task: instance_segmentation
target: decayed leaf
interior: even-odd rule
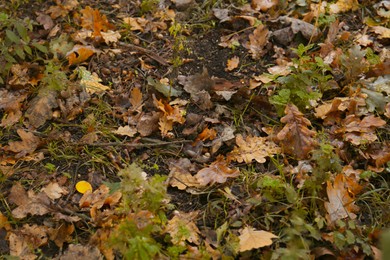
[[[277,134],[277,138],[282,145],[282,150],[287,153],[299,159],[303,159],[307,157],[310,152],[317,146],[317,141],[313,138],[316,134],[316,132],[307,128],[311,126],[311,122],[307,119],[302,114],[295,105],[288,104],[285,109],[285,116],[281,118],[281,122],[286,124],[281,131]]]
[[[3,116],[0,126],[3,127],[11,126],[17,122],[19,122],[18,121],[22,115],[22,108],[21,110],[22,103],[27,97],[26,93],[15,92],[6,90],[7,89],[1,89],[0,92],[0,109],[2,109],[6,112],[6,116]]]
[[[62,248],[64,243],[67,242],[71,242],[73,238],[71,236],[75,229],[74,225],[71,223],[62,223],[56,228],[49,228],[48,230],[48,234],[51,240],[60,248]]]
[[[124,18],[123,19],[124,23],[130,25],[130,30],[135,31],[139,31],[144,32],[144,30],[146,26],[149,22],[147,19],[139,17],[135,18],[131,17],[126,17]]]
[[[211,109],[213,105],[210,99],[211,99],[209,92],[214,85],[214,80],[210,77],[206,68],[204,66],[202,73],[196,74],[191,76],[187,76],[179,75],[178,78],[179,83],[184,86],[184,90],[191,95],[191,99],[203,110]]]
[[[172,187],[176,187],[181,190],[185,190],[189,187],[199,187],[201,186],[197,178],[190,173],[193,171],[195,171],[195,167],[191,164],[190,160],[186,158],[180,158],[179,160],[170,163],[169,166],[170,171],[169,176],[169,183]]]
[[[390,29],[382,26],[373,26],[372,29],[372,31],[379,35],[378,37],[381,39],[386,39],[390,38]]]
[[[240,172],[238,168],[229,168],[229,164],[222,155],[219,155],[216,160],[216,161],[212,163],[207,167],[200,170],[195,176],[198,181],[201,185],[205,186],[210,184],[211,185],[215,183],[223,183],[227,181],[227,178],[231,178],[239,176]]]
[[[74,259],[92,259],[101,260],[104,258],[103,257],[97,248],[92,247],[88,246],[84,246],[79,244],[78,245],[72,244],[70,244],[66,251],[59,256],[59,259],[69,260]]]
[[[235,56],[233,58],[229,59],[228,58],[226,70],[229,71],[231,71],[238,67],[239,63],[239,57]]]
[[[359,4],[357,0],[339,0],[335,3],[330,5],[329,8],[331,14],[335,14],[340,13],[347,12],[351,10],[354,11],[358,9],[359,8]]]
[[[345,118],[344,123],[345,127],[339,130],[338,132],[345,132],[344,137],[345,139],[355,145],[359,145],[364,144],[371,143],[378,139],[375,133],[376,128],[384,126],[387,122],[380,118],[373,115],[366,116],[361,121],[359,117],[354,115],[350,115]]]
[[[335,178],[333,185],[329,180],[327,183],[327,193],[329,202],[325,202],[325,207],[328,213],[326,217],[329,223],[328,224],[332,225],[335,221],[343,219],[348,217],[352,219],[356,219],[356,213],[360,208],[354,204],[354,199],[351,197],[345,184],[346,180],[345,176],[342,174],[338,174]]]
[[[56,99],[58,95],[56,91],[45,89],[41,89],[36,97],[31,100],[28,108],[25,114],[25,116],[29,119],[28,123],[34,128],[38,128],[43,125],[46,121],[51,119],[53,115],[53,109],[59,107]]]
[[[41,216],[42,215],[49,213],[51,211],[50,206],[50,202],[51,204],[49,197],[43,192],[36,194],[31,190],[29,191],[28,192],[28,199],[23,202],[24,203],[20,205],[12,211],[12,215],[16,218],[20,219],[26,217],[28,214]]]
[[[77,71],[81,80],[80,79],[80,84],[84,87],[85,87],[87,92],[91,94],[97,93],[97,94],[105,92],[105,91],[111,89],[107,86],[103,85],[100,83],[102,80],[94,73],[89,72],[85,67],[81,66],[77,68]]]
[[[228,154],[228,158],[240,162],[250,163],[254,160],[258,161],[256,162],[262,163],[266,162],[265,157],[269,157],[281,152],[280,148],[273,142],[264,137],[255,137],[247,136],[245,140],[243,138],[241,134],[237,134],[236,138],[236,142],[237,146]]]
[[[67,16],[70,11],[76,8],[79,4],[77,0],[65,0],[63,1],[55,1],[57,5],[52,6],[51,5],[47,11],[48,15],[49,13],[51,17],[53,19],[55,19],[61,16],[62,17],[63,17]]]
[[[116,31],[107,30],[109,31],[105,32],[101,32],[101,35],[103,39],[107,45],[111,43],[116,43],[121,37],[120,33]]]
[[[17,132],[20,137],[21,137],[22,141],[13,141],[8,143],[10,144],[3,149],[17,153],[15,157],[20,158],[27,155],[28,154],[32,154],[36,149],[40,143],[41,139],[33,134],[34,133],[24,131],[23,129],[18,129]]]
[[[251,227],[246,227],[240,231],[239,242],[239,251],[242,252],[253,249],[255,249],[271,245],[273,243],[272,239],[274,238],[278,238],[279,237],[269,232],[260,230],[256,230]]]
[[[199,245],[200,243],[200,235],[199,237],[200,232],[198,228],[194,222],[199,213],[198,211],[193,211],[188,213],[180,212],[175,212],[175,216],[170,220],[169,220],[165,230],[170,235],[172,239],[172,243],[175,245],[185,245],[185,241]]]
[[[155,80],[151,77],[149,76],[147,79],[149,85],[153,86],[155,89],[161,93],[166,97],[179,97],[182,93],[182,91],[176,89],[171,86],[166,78],[162,79],[159,81]]]
[[[123,126],[118,127],[118,129],[112,132],[115,134],[126,136],[133,137],[137,132],[137,130],[136,129],[131,127],[128,125],[121,127]]]
[[[279,1],[277,0],[252,0],[251,5],[251,7],[255,10],[265,12],[272,7],[277,5]]]
[[[8,237],[10,248],[10,254],[21,259],[32,260],[37,258],[36,253],[35,255],[34,250],[48,243],[47,227],[43,226],[25,224],[22,228],[15,230],[10,233]]]
[[[247,47],[252,55],[253,59],[259,59],[263,55],[265,51],[264,48],[268,42],[269,32],[265,25],[261,24],[253,31],[253,33],[249,35],[249,42]]]
[[[57,182],[51,182],[43,188],[40,190],[42,191],[51,199],[53,200],[58,199],[64,195],[68,194],[68,191],[64,188],[60,186],[59,185]]]

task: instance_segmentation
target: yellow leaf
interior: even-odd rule
[[[253,249],[255,249],[271,245],[273,243],[272,238],[278,238],[278,236],[266,231],[259,231],[254,229],[250,227],[246,227],[241,231],[241,235],[239,237],[239,247],[240,245],[239,251],[241,252]]]
[[[331,14],[341,13],[350,11],[350,10],[354,11],[358,9],[359,8],[359,4],[357,0],[340,0],[335,3],[330,5],[329,9]]]
[[[239,57],[235,56],[233,57],[234,58],[228,59],[227,63],[227,67],[226,69],[227,71],[231,71],[238,67],[239,63]]]
[[[76,183],[76,187],[75,185],[77,191],[83,194],[87,192],[88,190],[91,191],[92,191],[92,187],[90,183],[86,181],[80,181]]]

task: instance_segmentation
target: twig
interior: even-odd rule
[[[83,145],[99,147],[116,146],[121,146],[137,148],[151,147],[164,146],[164,145],[177,144],[190,143],[194,141],[190,140],[179,140],[167,142],[153,139],[149,139],[154,141],[152,142],[154,143],[134,143],[114,142],[100,142],[89,144],[84,143],[80,143],[70,144],[72,145],[79,146],[83,146]]]
[[[167,61],[165,59],[151,51],[133,44],[128,43],[118,42],[118,45],[131,49],[133,49],[140,52],[145,54],[162,65],[166,66],[169,65]]]

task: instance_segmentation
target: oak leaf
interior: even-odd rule
[[[57,91],[42,88],[39,92],[37,96],[30,101],[28,108],[25,113],[25,115],[28,119],[28,124],[34,128],[38,128],[43,125],[46,121],[51,119],[53,116],[53,112],[52,110],[58,107],[57,99],[56,99],[58,95]]]
[[[217,131],[216,130],[212,128],[210,130],[207,126],[206,128],[204,128],[202,132],[198,135],[195,141],[204,141],[208,139],[210,140],[214,140],[215,139],[217,135]]]
[[[3,149],[16,153],[17,153],[15,157],[20,158],[28,154],[32,154],[36,149],[40,143],[41,139],[33,134],[34,133],[24,131],[23,129],[18,129],[17,132],[20,137],[21,137],[22,141],[12,141],[8,143],[10,144]]]
[[[105,92],[105,91],[110,89],[109,87],[104,85],[99,82],[103,81],[98,77],[96,73],[92,73],[88,71],[85,67],[81,66],[77,68],[77,71],[81,80],[80,81],[81,86],[85,87],[86,91],[91,94],[97,93],[98,94]]]
[[[347,12],[351,10],[354,11],[358,9],[359,8],[359,4],[357,0],[339,0],[335,3],[330,5],[329,8],[331,14],[335,14],[340,13]]]
[[[326,217],[329,223],[327,224],[332,225],[335,221],[343,219],[348,217],[352,219],[356,219],[356,213],[360,208],[354,204],[354,199],[350,195],[348,191],[348,187],[346,187],[346,177],[342,174],[337,174],[332,185],[331,181],[327,181],[327,193],[329,202],[325,202],[325,207],[328,213]]]
[[[272,156],[281,152],[281,149],[273,142],[264,137],[255,137],[247,136],[245,140],[243,138],[241,134],[237,134],[236,138],[236,142],[237,146],[228,154],[228,158],[236,161],[242,163],[240,162],[250,163],[254,160],[260,163],[266,162],[266,157]]]
[[[133,137],[137,132],[137,130],[136,129],[131,127],[128,125],[124,126],[119,126],[117,130],[113,131],[114,134],[116,134],[124,136]]]
[[[253,249],[255,249],[271,245],[273,243],[272,239],[274,238],[278,238],[279,237],[269,232],[261,230],[256,230],[251,227],[246,227],[240,231],[239,242],[239,251],[242,252]]]
[[[277,134],[277,138],[280,142],[282,146],[282,150],[286,153],[290,154],[298,159],[303,159],[307,157],[310,152],[317,146],[317,141],[313,138],[317,133],[307,127],[311,126],[311,122],[306,118],[303,115],[294,104],[288,104],[285,109],[285,116],[281,118],[281,122],[286,124],[281,131]]]
[[[253,33],[249,35],[249,42],[247,46],[254,59],[259,59],[265,52],[265,47],[268,42],[269,32],[265,25],[261,24],[256,27],[256,28],[253,32]]]
[[[235,56],[233,58],[229,59],[228,58],[227,64],[226,71],[231,71],[238,67],[239,63],[239,57]]]
[[[58,199],[64,195],[68,194],[68,192],[65,188],[61,187],[58,183],[54,182],[51,182],[43,188],[40,190],[42,191],[51,199],[53,200]]]
[[[200,245],[200,232],[198,228],[194,222],[199,213],[198,211],[193,211],[188,213],[176,211],[174,217],[170,220],[169,220],[165,230],[170,235],[172,239],[172,243],[175,245],[185,245],[185,240],[196,245]]]
[[[229,168],[229,164],[227,160],[221,155],[219,155],[216,160],[216,161],[212,163],[207,167],[200,170],[195,176],[198,181],[202,186],[211,185],[215,183],[223,183],[227,181],[227,178],[231,178],[239,176],[240,172],[239,169],[235,168]]]
[[[67,60],[68,58],[69,65],[72,65],[79,64],[85,61],[93,55],[96,51],[93,47],[80,45],[75,45],[66,55]]]
[[[28,199],[23,202],[24,203],[20,205],[12,211],[13,218],[14,217],[20,219],[26,217],[28,214],[41,216],[51,212],[50,205],[50,200],[48,196],[43,192],[36,194],[31,190],[30,189],[27,193],[28,195]]]
[[[154,105],[163,113],[162,117],[160,117],[159,122],[159,128],[163,137],[171,137],[173,134],[170,132],[173,128],[173,124],[176,123],[183,124],[185,121],[185,110],[180,107],[180,102],[177,104],[173,104],[176,102],[172,101],[171,103],[167,103],[161,100],[157,100],[154,96]]]
[[[170,171],[168,179],[169,185],[173,186],[171,187],[176,187],[181,190],[185,190],[189,187],[201,187],[201,186],[197,178],[190,173],[196,170],[194,166],[189,159],[185,158],[181,158],[178,160],[170,163],[169,166]]]
[[[364,144],[371,143],[377,140],[377,137],[375,133],[376,128],[384,126],[387,122],[380,118],[373,115],[366,116],[361,121],[359,117],[354,115],[350,115],[345,118],[344,123],[344,127],[338,130],[338,132],[344,131],[344,138],[348,141],[355,145],[360,145]]]
[[[93,36],[101,36],[101,32],[106,32],[111,29],[114,29],[114,26],[108,22],[108,20],[106,16],[100,14],[99,10],[91,8],[92,7],[87,6],[86,8],[80,11],[82,15],[81,20],[81,26],[86,29],[88,30],[92,30],[93,32]]]

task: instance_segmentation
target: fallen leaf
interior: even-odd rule
[[[130,25],[130,30],[135,31],[139,31],[144,32],[144,30],[146,26],[149,22],[147,19],[139,17],[135,18],[131,17],[126,17],[124,18],[123,19],[124,23]]]
[[[166,233],[170,234],[172,243],[175,245],[185,245],[185,240],[196,245],[200,245],[200,235],[201,233],[198,228],[194,222],[199,213],[198,211],[192,211],[188,213],[183,212],[175,211],[173,218],[169,220],[165,230]]]
[[[265,25],[261,24],[256,27],[256,28],[253,32],[253,33],[249,35],[249,42],[245,47],[249,50],[252,55],[252,58],[257,60],[261,58],[265,52],[265,47],[268,42],[269,35],[269,31]]]
[[[255,249],[271,245],[273,243],[272,239],[274,238],[278,238],[279,237],[269,232],[261,230],[256,230],[251,227],[246,227],[240,231],[239,242],[239,251],[242,252],[249,250]]]
[[[5,150],[10,151],[11,151],[18,154],[15,155],[16,158],[20,158],[27,155],[28,154],[32,154],[36,149],[41,142],[41,139],[33,134],[34,133],[24,131],[23,129],[17,129],[17,134],[21,137],[22,141],[10,141],[8,146],[4,147]]]
[[[14,218],[21,219],[27,216],[28,214],[41,216],[51,212],[50,205],[51,203],[49,197],[43,192],[36,194],[31,190],[30,189],[27,193],[28,195],[28,199],[22,202],[24,203],[20,205],[11,212]]]
[[[149,85],[153,86],[155,89],[161,93],[166,97],[179,97],[182,93],[183,92],[174,88],[169,84],[168,79],[162,79],[159,81],[155,80],[151,77],[149,76],[147,79]]]
[[[354,204],[354,200],[349,194],[347,189],[345,186],[346,177],[342,174],[337,174],[332,185],[331,181],[327,181],[327,193],[329,202],[325,202],[325,207],[328,213],[326,217],[330,225],[334,225],[335,221],[340,220],[345,218],[356,219],[356,213],[360,208]]]
[[[266,163],[266,157],[270,157],[281,152],[281,149],[273,142],[264,137],[255,137],[247,136],[244,140],[241,134],[237,134],[236,138],[236,142],[237,146],[228,154],[228,158],[236,161],[242,163],[240,162],[251,163],[253,159],[260,163]]]
[[[171,187],[176,187],[180,190],[184,190],[188,188],[189,187],[199,187],[201,186],[199,182],[196,177],[191,174],[191,172],[195,171],[195,167],[194,167],[189,159],[185,158],[181,158],[176,161],[172,162],[169,163],[169,167],[170,171],[168,179],[169,185],[173,186]]]
[[[357,11],[355,10],[359,9],[359,4],[357,0],[338,0],[336,3],[332,4],[330,4],[329,8],[330,14],[334,14],[346,12],[351,11]]]
[[[271,8],[277,5],[279,1],[280,0],[252,0],[251,3],[251,7],[255,10],[265,12]]]
[[[59,17],[64,17],[68,15],[70,11],[71,11],[76,8],[79,4],[77,0],[65,0],[63,1],[55,1],[57,5],[50,6],[46,13],[50,14],[51,18],[54,19],[58,18]]]
[[[142,112],[143,102],[143,98],[141,90],[138,88],[133,88],[131,91],[130,99],[130,103],[132,106],[132,111],[137,111],[135,112],[141,113]]]
[[[237,68],[239,64],[239,57],[235,56],[232,58],[227,60],[227,64],[226,71],[231,71]]]
[[[380,39],[386,39],[390,38],[390,29],[382,26],[374,26],[370,28],[374,33],[378,34]]]
[[[106,16],[100,14],[99,10],[91,8],[92,7],[87,6],[87,7],[79,12],[82,14],[81,21],[81,26],[86,29],[88,30],[92,30],[93,32],[93,36],[101,36],[101,32],[106,32],[111,29],[114,29],[114,26],[108,22],[108,20]]]
[[[8,237],[10,249],[10,255],[17,257],[21,259],[32,260],[37,258],[36,253],[35,255],[34,250],[42,246],[47,244],[48,242],[47,228],[44,226],[32,225],[24,224],[22,228],[16,229],[10,232]]]
[[[42,88],[39,92],[37,96],[30,101],[28,108],[25,113],[25,117],[27,117],[29,125],[35,128],[38,128],[43,125],[46,121],[51,119],[53,115],[53,109],[57,108],[58,106],[57,100],[58,92],[53,90]]]
[[[215,139],[217,135],[217,131],[214,129],[209,129],[207,126],[197,137],[195,140],[196,141],[206,141],[207,139],[212,140],[214,140]]]
[[[107,30],[109,31],[105,32],[102,32],[100,33],[103,39],[108,46],[110,43],[114,43],[118,42],[118,41],[121,37],[120,33],[116,31]]]
[[[137,132],[138,131],[134,128],[132,128],[128,125],[121,127],[123,126],[118,127],[118,129],[112,132],[115,134],[131,137],[133,137]]]
[[[79,64],[85,61],[91,57],[96,51],[95,48],[88,46],[79,45],[75,45],[66,55],[67,59],[68,59],[69,65],[74,65]]]
[[[83,194],[84,194],[88,191],[92,192],[92,187],[90,183],[86,181],[80,181],[76,183],[75,187],[77,191]]]
[[[74,224],[70,223],[62,223],[58,226],[60,227],[53,228],[49,228],[48,231],[49,238],[60,248],[63,248],[63,244],[66,242],[71,242],[73,238],[71,236],[75,230]]]
[[[277,134],[277,138],[282,145],[282,150],[287,153],[299,159],[303,159],[307,157],[310,152],[317,146],[317,142],[314,138],[316,132],[307,128],[311,126],[311,122],[306,118],[302,114],[295,105],[288,104],[285,109],[285,116],[281,118],[281,122],[286,124],[281,131]]]
[[[40,190],[42,191],[51,199],[53,200],[58,199],[64,195],[68,194],[68,191],[64,188],[60,186],[57,182],[51,182],[43,188]]]
[[[224,157],[225,156],[219,155],[216,159],[216,161],[212,163],[207,167],[200,170],[195,176],[201,186],[212,185],[215,183],[223,183],[227,181],[227,178],[233,178],[239,176],[240,172],[238,168],[229,168],[229,164]]]
[[[63,260],[87,259],[101,260],[103,260],[103,257],[97,248],[88,246],[84,246],[80,244],[70,244],[68,248],[58,257],[58,259]]]
[[[85,87],[87,92],[91,94],[95,93],[100,94],[110,89],[109,87],[104,85],[100,83],[102,80],[98,77],[96,73],[92,73],[88,71],[85,67],[81,66],[76,69],[78,73],[80,79],[80,84],[84,87]]]

